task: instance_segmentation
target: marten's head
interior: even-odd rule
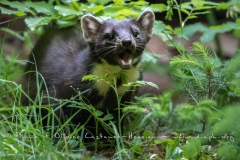
[[[123,69],[129,69],[138,64],[141,59],[143,50],[148,42],[152,35],[152,31],[154,24],[155,17],[152,11],[147,10],[141,13],[137,19],[115,20],[108,20],[102,21],[93,16],[89,15],[83,16],[81,20],[81,25],[85,39],[90,44],[92,56],[96,61],[102,62],[106,61],[108,64],[120,66]]]

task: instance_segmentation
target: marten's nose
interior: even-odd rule
[[[122,40],[122,46],[126,47],[127,48],[131,46],[132,42],[130,39],[126,39]]]

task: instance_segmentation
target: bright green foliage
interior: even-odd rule
[[[194,158],[195,157],[200,153],[201,149],[201,143],[199,139],[193,139],[189,138],[188,140],[187,138],[187,144],[182,147],[183,151],[183,156],[188,159],[190,158]]]
[[[142,0],[134,2],[128,2],[117,0],[109,4],[110,0],[100,1],[90,0],[86,3],[81,3],[74,1],[66,1],[64,5],[60,4],[53,6],[53,4],[49,2],[50,3],[44,2],[33,2],[29,1],[23,2],[14,1],[10,2],[6,0],[2,0],[0,3],[1,4],[7,5],[17,9],[18,10],[12,10],[2,7],[0,9],[3,14],[14,14],[17,16],[24,16],[28,13],[35,17],[26,17],[25,21],[28,27],[32,30],[36,30],[38,27],[46,25],[50,23],[57,23],[61,27],[65,27],[70,26],[75,24],[77,20],[81,18],[85,13],[90,13],[96,16],[102,16],[103,18],[124,19],[130,17],[136,18],[142,10],[146,9],[150,9],[156,12],[161,12],[166,10],[166,5],[162,4],[152,4],[148,6],[148,2]]]
[[[223,92],[229,94],[228,97],[234,96],[235,98],[239,96],[230,85],[235,85],[231,82],[238,80],[238,72],[239,64],[236,64],[236,61],[239,60],[239,55],[235,60],[228,62],[221,62],[218,57],[215,56],[210,50],[196,41],[193,45],[192,50],[194,55],[188,54],[177,56],[172,59],[170,63],[173,69],[173,74],[177,83],[176,87],[185,90],[184,94],[187,94],[189,98],[197,104],[201,98],[205,98],[217,100],[222,101],[219,105],[223,105],[230,102],[232,99],[225,99],[225,102],[223,99]]]
[[[156,144],[160,144],[163,145],[164,148],[166,148],[166,154],[165,158],[168,159],[178,159],[182,157],[180,155],[182,151],[181,150],[178,146],[180,143],[179,139],[177,137],[178,135],[176,133],[172,133],[172,135],[176,136],[176,138],[170,139],[172,138],[168,138],[161,140],[154,140],[155,145]]]
[[[224,24],[213,26],[209,27],[209,28],[200,23],[199,22],[194,24],[188,25],[183,29],[183,32],[184,36],[189,37],[193,35],[193,34],[197,32],[201,32],[203,33],[201,37],[200,36],[200,41],[203,42],[208,42],[213,40],[216,35],[220,33],[225,33],[234,30],[235,32],[240,31],[240,28],[237,22],[238,22],[238,18],[236,21],[236,23],[232,22],[228,22]],[[188,39],[187,37],[186,39]],[[236,35],[237,37],[237,34]]]
[[[175,83],[176,91],[183,93],[183,96],[187,99],[188,103],[180,105],[173,111],[180,126],[175,131],[187,132],[196,134],[197,133],[202,135],[201,140],[206,143],[206,141],[215,142],[219,141],[222,144],[217,151],[220,157],[224,157],[227,159],[231,159],[234,157],[239,157],[239,154],[236,152],[237,148],[232,145],[238,146],[240,145],[239,140],[235,141],[234,137],[236,138],[239,133],[239,127],[236,123],[240,105],[225,108],[224,106],[228,104],[233,104],[240,101],[239,86],[239,71],[240,67],[238,54],[234,59],[227,61],[220,61],[213,52],[198,42],[194,42],[191,53],[182,54],[171,59],[170,66],[171,64],[173,77]],[[203,156],[203,153],[200,153],[200,144],[194,144],[197,147],[193,147],[193,141],[181,148],[187,152],[182,154],[186,158],[191,158]],[[230,153],[222,149],[226,147],[232,148]],[[199,140],[195,138],[194,141]]]
[[[198,31],[202,33],[200,42],[211,42],[220,33],[230,32],[236,37],[240,37],[240,3],[236,0],[231,0],[224,2],[214,2],[203,0],[193,0],[187,1],[167,0],[161,3],[151,4],[143,0],[134,1],[114,0],[89,0],[85,3],[76,0],[40,2],[25,1],[21,2],[16,1],[0,0],[0,7],[1,13],[23,18],[31,31],[17,32],[4,27],[0,30],[10,34],[25,42],[28,46],[33,47],[29,34],[43,32],[42,27],[48,25],[56,25],[60,28],[75,25],[84,14],[92,14],[103,19],[115,19],[136,18],[143,10],[148,9],[157,12],[165,13],[165,19],[171,21],[174,16],[179,18],[179,27],[170,26],[157,19],[154,28],[154,33],[158,35],[171,46],[178,50],[181,55],[170,57],[170,72],[173,82],[173,86],[171,90],[158,95],[135,97],[135,101],[128,104],[121,108],[121,96],[117,94],[116,78],[112,86],[117,95],[118,111],[123,110],[125,118],[124,133],[111,122],[114,117],[110,114],[104,115],[101,111],[97,110],[93,106],[85,104],[87,100],[82,97],[80,92],[76,90],[77,95],[73,98],[79,100],[67,99],[59,100],[60,104],[57,109],[68,103],[70,107],[75,107],[90,112],[96,120],[96,131],[100,122],[111,134],[124,136],[112,143],[112,148],[116,147],[116,152],[111,155],[112,159],[161,159],[240,159],[240,138],[240,126],[238,122],[240,113],[240,55],[240,50],[236,48],[236,56],[228,60],[224,60],[217,56],[216,51],[209,49],[199,42],[194,42],[190,51],[185,51],[184,42]],[[39,91],[38,95],[33,106],[23,107],[20,102],[21,97],[24,93],[20,85],[16,84],[12,79],[20,74],[20,66],[24,64],[15,57],[11,58],[3,54],[4,38],[1,45],[0,62],[0,159],[107,159],[98,155],[98,145],[94,146],[95,156],[86,156],[85,146],[82,142],[78,132],[84,129],[84,124],[77,126],[72,126],[70,122],[76,113],[58,128],[53,128],[54,124],[49,117],[55,116],[53,110],[49,109],[50,104],[45,106],[41,105],[42,95]],[[225,10],[228,21],[222,24],[210,24],[209,28],[201,23],[188,24],[188,20],[197,18],[203,14],[210,15],[213,10],[216,11]],[[91,75],[84,76],[82,80],[104,81],[108,83],[108,76],[119,78],[128,86],[137,86],[147,85],[151,87],[158,88],[153,82],[139,81],[128,83],[125,71],[117,73],[109,73],[102,77]],[[157,62],[159,57],[145,52],[143,58],[143,67],[152,66]],[[54,134],[66,132],[65,128],[73,127],[75,132],[69,133],[68,138],[63,135]],[[48,116],[42,117],[38,111],[41,107],[48,110]],[[55,136],[64,136],[57,145],[51,144]],[[174,34],[182,39],[179,44],[171,39]],[[47,120],[50,128],[43,128],[42,120]],[[34,123],[30,121],[28,115],[33,115]],[[118,116],[118,121],[122,124],[123,117]],[[159,67],[152,67],[155,71],[159,72]],[[180,102],[175,100],[177,94],[180,98]]]

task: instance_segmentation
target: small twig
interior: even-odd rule
[[[212,77],[210,72],[208,75],[208,99],[210,99],[212,94],[212,88],[211,87]]]
[[[222,84],[220,84],[216,90],[212,95],[211,99],[213,99],[213,98],[216,94],[217,92],[220,88],[222,86],[227,82],[225,81],[223,81]]]
[[[8,20],[5,21],[0,23],[0,25],[11,22],[11,21],[21,18],[27,18],[25,17],[18,17]]]
[[[192,98],[196,103],[197,105],[198,103],[198,102],[196,98],[195,98],[191,92],[191,91],[186,88],[186,90],[190,95]]]
[[[179,50],[177,46],[172,42],[174,41],[170,39],[168,35],[169,34],[167,34],[163,31],[161,32],[167,37],[169,41],[175,48],[176,50],[177,48],[177,50],[180,54],[184,54],[180,51],[182,50]],[[171,56],[171,55],[170,54],[170,56]]]
[[[182,23],[182,28],[184,26],[188,19],[188,16],[189,18],[194,10],[194,6],[189,13],[189,14]]]

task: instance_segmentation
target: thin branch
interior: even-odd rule
[[[197,100],[193,95],[190,90],[189,91],[186,87],[186,90],[192,98],[196,103],[198,106],[198,101]]]

